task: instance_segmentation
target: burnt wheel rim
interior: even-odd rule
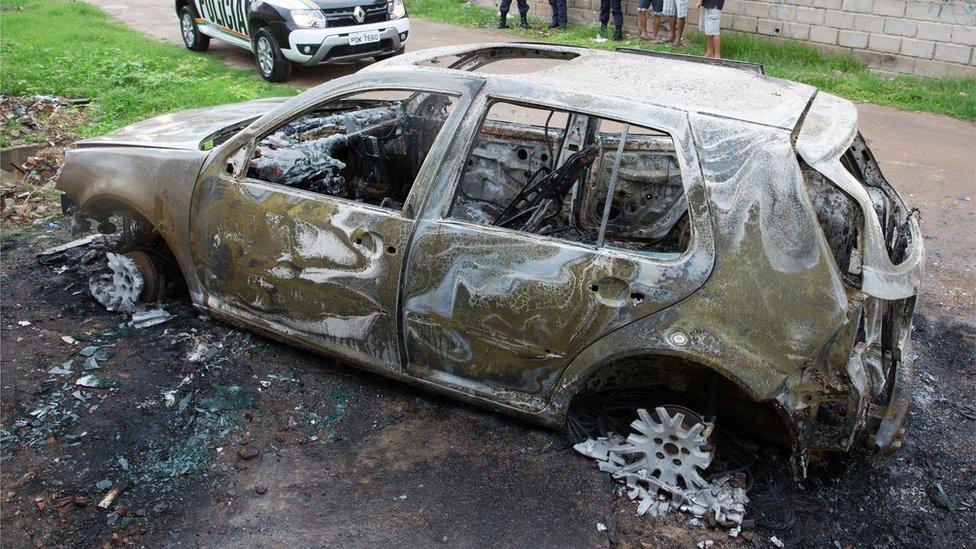
[[[184,13],[181,20],[181,24],[182,34],[184,41],[187,46],[192,46],[195,38],[195,34],[194,22],[189,13]]]
[[[260,70],[265,75],[271,74],[274,62],[271,44],[266,37],[263,36],[258,39],[257,48],[257,57]]]

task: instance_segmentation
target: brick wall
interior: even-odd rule
[[[804,41],[824,49],[852,53],[875,67],[883,70],[927,76],[976,76],[976,0],[726,0],[722,18],[722,29]],[[598,21],[599,0],[567,0],[569,17],[574,21],[594,24]],[[636,0],[623,0],[626,31],[636,33]],[[529,0],[530,13],[542,18],[549,18],[550,9],[547,1]],[[696,31],[698,13],[693,8],[697,0],[690,0],[687,30]],[[497,0],[472,0],[477,3],[491,7],[497,6]]]

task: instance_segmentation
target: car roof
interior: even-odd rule
[[[724,63],[701,62],[701,58],[683,59],[679,56],[642,55],[638,53],[609,51],[544,44],[495,43],[427,49],[408,53],[366,68],[363,72],[410,71],[449,71],[459,73],[447,59],[481,56],[488,63],[503,59],[564,58],[560,63],[548,63],[545,69],[517,74],[468,73],[474,78],[516,81],[526,85],[526,98],[545,97],[546,90],[572,90],[582,95],[603,95],[693,113],[700,113],[790,130],[794,129],[817,91],[816,87],[764,75],[759,71]]]

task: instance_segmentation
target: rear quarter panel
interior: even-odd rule
[[[188,227],[191,196],[198,173],[207,155],[205,151],[133,147],[83,147],[67,150],[65,164],[56,187],[73,199],[84,213],[98,213],[115,210],[120,206],[132,209],[154,226],[167,242],[178,261],[194,300],[198,302],[199,286],[195,277],[189,252]]]

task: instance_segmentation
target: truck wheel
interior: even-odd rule
[[[405,46],[392,53],[383,55],[374,56],[375,61],[381,61],[403,54],[405,51]]]
[[[268,28],[263,26],[256,34],[254,45],[254,52],[259,72],[264,79],[271,82],[285,82],[289,77],[292,69],[291,62],[282,54],[280,46]]]
[[[208,50],[210,43],[210,37],[201,33],[198,29],[192,9],[188,6],[184,6],[180,14],[181,33],[185,44],[188,49],[192,51],[202,52]]]

